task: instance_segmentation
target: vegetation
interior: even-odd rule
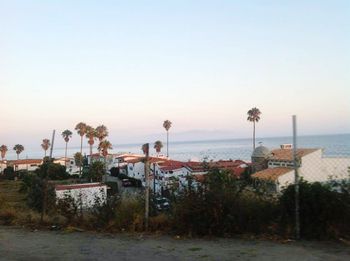
[[[44,157],[46,157],[47,150],[50,148],[51,144],[49,139],[43,139],[42,142],[41,147],[43,148],[44,152],[45,152]]]
[[[278,196],[266,193],[262,190],[257,190],[252,187],[249,179],[239,179],[227,172],[212,168],[202,183],[189,182],[188,187],[178,194],[171,195],[171,207],[169,211],[163,212],[153,211],[149,221],[150,231],[161,231],[194,236],[202,236],[206,235],[225,236],[241,234],[250,234],[279,236],[287,238],[293,237],[294,233],[295,204],[294,186],[289,186]],[[77,226],[86,229],[116,231],[144,231],[144,208],[145,200],[144,196],[122,197],[116,197],[112,192],[107,199],[96,199],[95,205],[89,209],[82,210],[82,203],[69,197],[59,200],[55,203],[52,182],[48,182],[46,188],[44,178],[52,178],[50,167],[54,166],[52,162],[47,162],[37,172],[24,174],[22,181],[1,181],[0,200],[0,224],[32,224],[38,221],[38,213],[42,211],[44,190],[46,191],[47,207],[47,215],[45,221],[62,226]],[[350,232],[350,182],[336,182],[325,184],[300,181],[300,205],[301,237],[309,239],[349,238]],[[91,176],[96,175],[96,172],[103,173],[103,164],[97,160],[91,166]],[[126,178],[122,174],[118,174],[119,179]],[[100,178],[98,174],[96,180]]]
[[[253,122],[253,149],[255,149],[255,123],[259,121],[260,119],[261,112],[260,111],[258,108],[254,107],[247,112],[248,116],[247,120],[251,122]]]
[[[88,143],[90,147],[90,158],[92,158],[92,151],[95,140],[96,137],[97,139],[97,133],[96,129],[95,129],[92,127],[88,125],[87,124],[86,131],[86,138],[88,139]]]
[[[1,145],[0,147],[0,151],[2,160],[4,160],[5,157],[8,150],[7,146],[5,145]]]
[[[69,130],[67,129],[65,130],[61,133],[61,134],[66,144],[65,147],[65,165],[67,168],[67,149],[68,143],[70,139],[71,138],[73,133]]]
[[[99,142],[100,142],[105,139],[108,135],[108,131],[107,127],[103,125],[100,125],[96,127],[96,135],[99,140]]]
[[[157,140],[154,144],[154,148],[159,156],[159,152],[160,154],[162,147],[163,149],[163,143],[159,140]]]
[[[172,122],[168,120],[165,120],[163,123],[163,127],[164,127],[167,133],[167,157],[169,157],[169,129],[171,128],[172,124]]]
[[[99,161],[95,161],[91,164],[90,165],[89,170],[86,177],[89,181],[94,182],[101,182],[102,180],[102,178],[105,173],[105,165],[103,162]]]
[[[20,144],[16,144],[13,148],[13,151],[14,149],[17,155],[17,161],[19,158],[19,154],[24,151],[24,146]]]

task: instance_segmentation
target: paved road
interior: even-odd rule
[[[154,261],[167,260],[281,260],[350,260],[350,247],[342,244],[313,242],[295,242],[284,244],[266,241],[229,239],[204,240],[200,239],[176,239],[166,236],[156,236],[104,235],[85,232],[81,233],[70,233],[46,231],[38,231],[34,232],[17,228],[0,226],[0,260],[75,260],[101,260],[105,261],[112,260],[150,260]]]

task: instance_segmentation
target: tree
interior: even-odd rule
[[[95,129],[92,127],[88,125],[87,124],[86,131],[86,138],[88,139],[88,143],[90,146],[90,162],[92,158],[92,151],[95,140],[96,137],[97,139],[97,133],[96,129]]]
[[[168,147],[169,143],[169,129],[171,128],[172,124],[172,122],[168,120],[165,120],[163,123],[163,127],[164,127],[167,133],[167,157],[169,157],[169,149],[168,151],[169,145]]]
[[[82,154],[83,138],[87,131],[87,125],[85,123],[81,122],[76,125],[75,130],[77,130],[77,132],[81,137],[81,141],[80,152],[81,156]],[[79,175],[81,175],[81,167],[80,165],[79,171]]]
[[[49,139],[43,139],[42,142],[41,146],[45,152],[44,158],[45,156],[46,158],[46,153],[50,146],[51,146],[50,141]]]
[[[98,147],[98,150],[103,153],[101,154],[104,156],[105,164],[106,172],[107,170],[107,161],[108,149],[112,149],[112,145],[108,140],[104,140],[102,141],[101,141]]]
[[[98,148],[99,151],[103,153],[102,154],[105,158],[108,154],[108,149],[113,149],[112,146],[112,145],[108,140],[104,140],[100,142]]]
[[[163,143],[159,140],[157,140],[154,144],[154,150],[155,148],[157,153],[159,156],[159,152],[160,154],[162,147],[163,149]]]
[[[74,157],[75,165],[79,167],[81,170],[81,167],[83,163],[83,156],[80,152],[76,152],[74,155]]]
[[[0,148],[0,150],[2,161],[4,161],[4,159],[8,150],[7,146],[5,145],[1,145]],[[2,172],[4,171],[2,170],[1,170]]]
[[[14,149],[17,155],[17,161],[19,158],[19,154],[24,151],[24,146],[20,144],[16,144],[13,148],[13,151]]]
[[[62,134],[61,134],[66,144],[65,149],[65,165],[67,168],[67,146],[69,141],[72,136],[72,132],[69,130],[67,129],[63,131]]]
[[[255,148],[255,123],[259,121],[260,119],[261,112],[260,111],[258,108],[254,107],[247,112],[248,116],[247,120],[251,122],[253,122],[253,151]]]
[[[96,136],[99,140],[101,142],[102,140],[108,136],[108,130],[106,126],[102,125],[98,126],[96,128]]]
[[[102,178],[104,174],[105,170],[105,166],[103,162],[99,161],[96,161],[91,164],[88,172],[88,176],[87,178],[91,181],[99,182],[102,181]]]

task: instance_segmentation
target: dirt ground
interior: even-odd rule
[[[26,229],[0,226],[0,260],[92,260],[184,260],[299,260],[350,260],[350,246],[345,244],[330,242],[296,242],[280,243],[268,241],[235,239],[180,239],[167,236],[123,235],[110,235],[85,232],[75,232],[71,233],[50,231],[31,231]]]

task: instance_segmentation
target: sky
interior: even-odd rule
[[[171,136],[173,140],[185,140],[251,137],[252,124],[247,121],[247,110],[257,106],[262,112],[261,119],[257,126],[257,136],[264,137],[291,135],[292,114],[298,116],[298,133],[307,135],[316,134],[350,133],[350,1],[296,1],[232,1],[179,0],[175,1],[67,1],[8,1],[0,0],[0,143],[10,146],[19,143],[29,147],[39,147],[43,138],[50,138],[53,128],[58,134],[67,129],[74,131],[75,125],[81,121],[93,126],[105,124],[110,132],[109,140],[114,144],[133,143],[165,138],[165,132],[162,126],[163,120],[172,120]],[[80,143],[76,134],[72,140],[72,145]],[[63,139],[57,138],[58,147],[64,145]]]

